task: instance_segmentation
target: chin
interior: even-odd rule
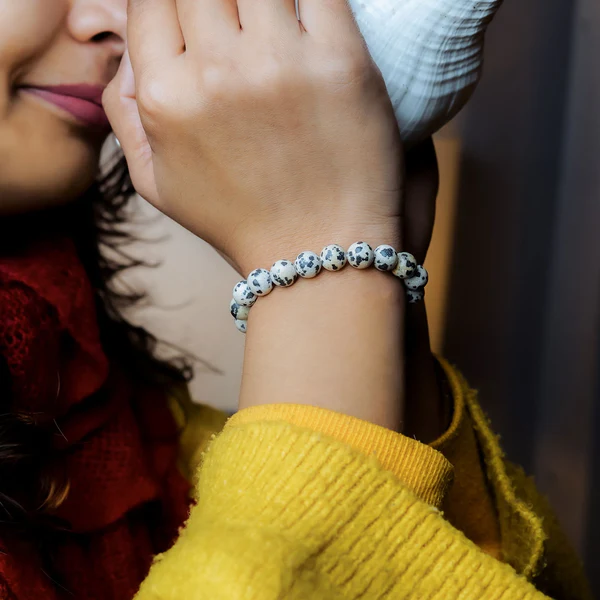
[[[107,134],[87,132],[57,117],[50,111],[42,110],[36,105],[20,102],[10,119],[0,124],[0,218],[5,215],[20,215],[67,204],[79,198],[93,183],[98,174],[101,149]]]
[[[76,200],[89,189],[98,176],[99,166],[99,149],[81,145],[78,151],[72,155],[55,153],[53,161],[49,155],[45,160],[26,163],[23,168],[6,169],[0,166],[0,217],[10,215],[19,215],[65,205]]]
[[[41,182],[28,182],[21,185],[14,183],[8,186],[0,181],[0,217],[22,215],[27,213],[66,205],[78,199],[91,187],[95,180],[95,170],[85,173],[79,173],[70,180],[63,180],[59,182],[47,182],[52,185],[45,185]]]

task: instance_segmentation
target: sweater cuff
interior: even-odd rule
[[[532,600],[543,597],[523,578],[516,576],[514,570],[481,552],[454,529],[436,509],[418,500],[393,474],[381,467],[377,460],[323,434],[281,421],[242,423],[230,425],[211,443],[198,474],[195,504],[175,546],[157,557],[135,600],[228,599],[380,598],[500,599]]]
[[[284,404],[252,406],[239,412],[229,419],[226,427],[269,421],[281,421],[317,432],[340,441],[369,456],[374,456],[382,467],[394,474],[401,482],[423,501],[435,507],[440,507],[452,482],[453,468],[450,462],[438,451],[417,441],[382,427],[354,417],[333,411],[308,405]]]

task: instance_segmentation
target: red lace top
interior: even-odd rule
[[[188,512],[188,485],[175,467],[178,434],[163,393],[133,385],[116,365],[111,365],[101,348],[92,288],[71,242],[66,240],[38,243],[12,257],[0,257],[0,351],[11,377],[13,406],[1,409],[41,414],[56,422],[55,444],[63,453],[70,484],[69,496],[55,514],[68,523],[69,531],[52,535],[49,550],[53,565],[50,572],[33,544],[4,536],[0,525],[0,599],[74,599],[131,600],[149,568],[153,555],[168,548]]]

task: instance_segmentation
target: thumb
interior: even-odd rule
[[[156,206],[159,199],[154,175],[153,158],[152,151],[140,119],[135,94],[135,81],[128,51],[126,51],[121,62],[118,72],[103,94],[103,105],[111,124],[115,135],[119,141],[127,162],[132,182],[137,192],[145,199]]]

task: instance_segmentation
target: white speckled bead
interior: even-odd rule
[[[297,280],[298,276],[293,262],[288,260],[278,260],[272,265],[270,272],[272,281],[276,286],[283,287],[289,287]]]
[[[416,273],[410,278],[404,279],[404,283],[407,289],[415,291],[423,288],[427,285],[428,281],[428,274],[426,270],[422,265],[418,265],[416,269]]]
[[[273,288],[273,284],[269,270],[258,268],[251,272],[247,277],[248,284],[252,292],[258,296],[264,296],[269,294]]]
[[[246,333],[247,329],[247,322],[246,320],[242,320],[236,319],[235,324],[238,330],[243,333]]]
[[[369,267],[373,264],[374,258],[374,254],[372,249],[369,244],[360,241],[351,245],[347,253],[348,263],[353,267],[359,269],[364,269]]]
[[[376,269],[386,272],[391,271],[395,268],[398,261],[397,251],[391,245],[379,245],[374,252],[374,265]]]
[[[321,258],[323,268],[329,271],[337,271],[342,269],[346,265],[347,261],[346,255],[344,249],[340,246],[336,244],[332,244],[323,248],[320,255],[320,260]]]
[[[414,256],[407,252],[398,252],[398,261],[396,266],[392,272],[395,276],[401,279],[405,279],[413,277],[417,268],[417,262]]]
[[[235,286],[233,290],[233,298],[236,303],[242,306],[250,307],[257,301],[257,296],[253,293],[248,284],[246,280],[240,280]]]
[[[294,266],[297,273],[301,277],[309,279],[315,277],[320,273],[322,266],[321,260],[317,254],[311,251],[305,251],[300,253],[296,259]]]
[[[248,318],[250,307],[246,306],[242,306],[238,304],[232,299],[230,306],[230,312],[234,319],[239,320],[247,320]]]
[[[415,304],[423,300],[424,296],[424,289],[414,290],[408,289],[406,290],[408,302],[410,304]]]

